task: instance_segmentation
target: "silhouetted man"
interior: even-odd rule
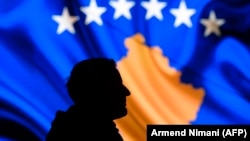
[[[129,90],[124,86],[120,74],[116,68],[116,63],[111,59],[99,58],[95,58],[82,61],[75,65],[72,70],[69,79],[67,83],[67,88],[68,92],[74,103],[66,112],[58,111],[55,118],[52,123],[51,129],[46,137],[46,141],[114,141],[121,141],[123,140],[113,120],[123,117],[127,115],[126,102],[126,96],[129,96],[130,94]]]

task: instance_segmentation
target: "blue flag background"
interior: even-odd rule
[[[196,118],[189,124],[250,124],[250,64],[250,42],[249,38],[250,32],[250,2],[246,0],[156,0],[145,1],[133,0],[126,1],[119,7],[115,3],[119,1],[83,0],[57,0],[53,1],[45,0],[10,0],[0,2],[0,106],[0,140],[15,138],[21,139],[28,135],[31,140],[44,140],[57,110],[66,110],[72,103],[67,94],[65,84],[73,65],[84,59],[96,57],[103,57],[114,58],[118,63],[126,55],[128,50],[124,44],[125,39],[139,33],[144,36],[147,47],[157,46],[161,48],[163,55],[169,59],[170,66],[181,72],[180,83],[189,84],[196,88],[201,88],[205,91],[205,95],[200,106]],[[124,3],[129,3],[126,10]],[[146,7],[149,1],[151,6]],[[143,63],[147,64],[147,59]]]

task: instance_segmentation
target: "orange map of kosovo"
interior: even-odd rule
[[[190,84],[185,84],[180,81],[181,72],[170,66],[168,57],[163,56],[161,48],[157,46],[149,47],[145,44],[145,40],[142,34],[137,34],[125,39],[124,43],[128,50],[127,55],[117,62],[117,65],[123,79],[123,82],[131,92],[131,94],[127,99],[127,103],[128,115],[115,121],[125,141],[146,141],[146,128],[147,124],[190,124],[191,121],[195,120],[198,112],[203,100],[205,91],[201,88],[195,88]]]

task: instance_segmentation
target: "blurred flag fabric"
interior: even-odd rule
[[[66,110],[72,103],[67,94],[65,87],[65,83],[74,64],[81,60],[96,57],[105,57],[115,59],[125,83],[132,93],[128,100],[128,115],[116,121],[121,134],[126,141],[141,141],[146,140],[146,124],[250,124],[250,67],[249,63],[250,59],[250,2],[246,0],[123,0],[111,0],[107,1],[95,0],[11,0],[5,1],[1,0],[0,5],[0,129],[0,140],[9,139],[43,141],[57,110]]]

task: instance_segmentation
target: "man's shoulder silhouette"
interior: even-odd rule
[[[113,141],[122,141],[122,138],[118,132],[118,130],[115,126],[114,122],[110,121],[111,122],[102,121],[100,116],[99,118],[93,117],[83,114],[85,113],[80,113],[76,110],[75,112],[74,106],[72,106],[66,112],[60,111],[58,111],[55,118],[52,123],[52,127],[48,135],[47,136],[47,141],[62,141],[81,140],[85,139],[96,140],[101,140],[105,139]]]
[[[67,87],[69,95],[74,103],[67,111],[58,111],[52,123],[51,128],[46,138],[46,141],[65,140],[85,140],[83,139],[98,140],[121,141],[123,140],[113,120],[126,116],[127,112],[126,105],[126,97],[130,95],[129,90],[123,85],[121,76],[116,68],[115,61],[111,59],[101,58],[95,58],[82,61],[76,64],[71,71],[69,79],[67,83]]]

